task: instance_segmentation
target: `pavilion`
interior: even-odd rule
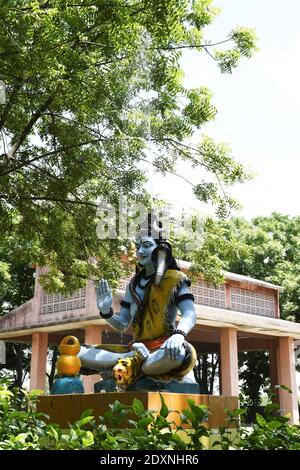
[[[197,322],[193,331],[189,334],[188,339],[195,347],[198,353],[220,353],[220,394],[227,396],[239,396],[238,361],[238,351],[269,351],[270,379],[273,386],[281,384],[291,389],[292,394],[285,390],[279,390],[279,401],[282,411],[291,413],[291,422],[298,423],[299,419],[295,365],[294,342],[300,339],[300,324],[280,319],[279,299],[280,287],[263,281],[244,276],[226,272],[224,276],[224,283],[216,287],[209,286],[200,278],[193,283],[191,288],[195,298],[195,306],[197,314]],[[32,351],[30,377],[30,387],[45,390],[46,376],[47,352],[48,345],[58,345],[64,336],[71,334],[78,337],[81,343],[94,344],[122,342],[127,343],[130,338],[130,331],[121,336],[113,331],[99,315],[96,304],[95,285],[93,281],[88,281],[85,288],[81,288],[72,295],[67,297],[60,294],[50,294],[44,291],[39,282],[39,276],[47,270],[37,266],[34,297],[27,302],[0,318],[0,341],[11,342],[32,343]],[[114,299],[114,307],[117,312],[119,302],[130,278],[121,281]],[[99,376],[84,376],[86,393],[93,392],[93,384],[99,380]],[[182,270],[188,271],[190,264],[181,260],[179,264]]]

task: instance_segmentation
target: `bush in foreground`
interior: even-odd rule
[[[205,405],[196,405],[193,400],[188,400],[189,408],[180,413],[180,421],[179,425],[168,419],[170,412],[161,395],[161,408],[158,414],[145,409],[141,401],[134,399],[132,406],[126,406],[117,401],[110,406],[110,411],[104,414],[97,424],[92,410],[86,410],[76,422],[69,425],[69,429],[62,429],[56,424],[46,424],[44,420],[45,415],[36,412],[36,402],[40,391],[29,392],[17,389],[10,390],[8,382],[3,379],[0,383],[0,450],[21,450],[66,450],[70,449],[95,450],[205,450],[205,438],[214,438],[213,448],[225,450],[230,449],[254,449],[277,450],[284,449],[293,450],[300,449],[300,425],[289,425],[287,417],[278,416],[278,404],[271,403],[265,407],[265,418],[258,413],[252,428],[246,428],[241,425],[241,420],[247,409],[240,409],[233,412],[227,411],[228,421],[236,423],[236,431],[232,432],[225,428],[220,428],[218,432],[207,429],[204,424],[209,416],[209,411]],[[130,428],[118,429],[122,423],[127,423]]]

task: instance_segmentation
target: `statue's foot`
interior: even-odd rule
[[[127,389],[129,385],[133,383],[137,378],[141,376],[142,372],[142,365],[144,360],[141,354],[137,351],[133,357],[130,357],[119,359],[116,365],[113,369],[113,374],[116,384],[118,390],[123,391]]]
[[[149,355],[150,355],[150,351],[148,349],[145,345],[146,344],[140,343],[133,343],[131,347],[132,350],[136,351],[140,354],[144,361],[145,360],[146,360]]]

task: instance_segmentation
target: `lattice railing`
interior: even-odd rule
[[[55,294],[51,294],[43,293],[41,299],[41,314],[48,314],[85,308],[86,288],[81,288],[69,296],[65,296],[59,293]]]
[[[260,292],[230,286],[230,305],[226,307],[226,293],[225,284],[216,287],[210,286],[200,278],[197,282],[192,284],[191,291],[194,295],[196,304],[220,308],[230,308],[228,309],[262,316],[275,317],[276,307],[274,293]],[[43,293],[41,301],[41,314],[48,314],[85,308],[86,288],[78,289],[72,296],[64,296],[61,294],[51,294]],[[124,292],[131,278],[131,275],[121,280],[117,289]]]
[[[275,296],[271,293],[257,292],[239,288],[231,287],[231,296],[230,309],[262,316],[275,317],[276,306],[275,301]]]
[[[202,305],[205,305],[214,307],[225,308],[225,300],[226,296],[225,291],[225,285],[221,285],[215,288],[210,286],[203,280],[199,279],[196,283],[192,284],[191,288],[191,292],[192,292],[195,298],[195,303]]]

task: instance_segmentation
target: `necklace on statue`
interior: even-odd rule
[[[141,289],[145,289],[149,284],[154,276],[154,274],[152,274],[148,276],[141,276],[141,277],[138,281],[138,285]],[[144,284],[141,284],[142,281],[148,281]]]

